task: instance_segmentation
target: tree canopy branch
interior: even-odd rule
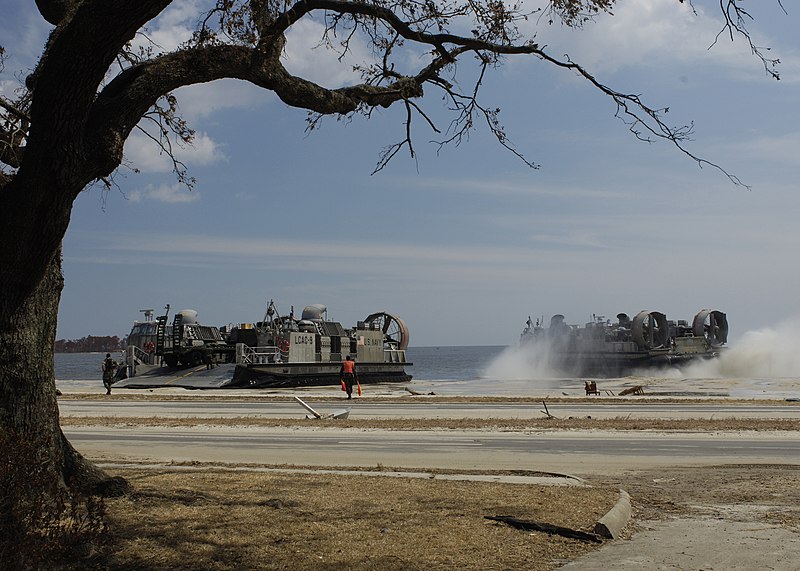
[[[277,35],[285,33],[289,27],[305,15],[317,10],[325,10],[337,13],[370,17],[383,21],[404,38],[418,43],[429,45],[437,49],[442,57],[454,61],[451,56],[444,48],[445,43],[476,50],[480,50],[505,55],[538,53],[538,46],[534,43],[517,45],[496,43],[473,37],[461,36],[449,33],[430,34],[415,29],[391,10],[380,5],[340,0],[300,0],[276,20],[269,30],[270,35]]]

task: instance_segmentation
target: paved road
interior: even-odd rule
[[[739,435],[631,433],[606,433],[595,431],[526,432],[397,432],[374,430],[261,429],[189,428],[73,428],[66,432],[76,446],[89,455],[160,461],[183,460],[354,466],[384,465],[413,468],[516,469],[571,472],[586,474],[627,468],[683,464],[725,464],[747,462],[800,463],[800,435],[794,433]],[[297,402],[222,402],[211,400],[186,401],[62,400],[60,404],[62,416],[164,417],[169,418],[192,417],[209,418],[232,417],[303,418],[306,412]],[[795,418],[800,408],[789,405],[680,404],[652,403],[614,404],[595,402],[549,405],[549,411],[557,416],[692,418]],[[453,403],[411,402],[403,405],[359,400],[352,404],[351,418],[541,418],[543,406],[533,403]],[[346,404],[329,400],[314,404],[320,412],[333,412]]]
[[[93,458],[163,462],[182,461],[347,466],[385,466],[411,468],[447,468],[473,470],[512,469],[563,472],[581,475],[644,467],[752,463],[781,463],[800,464],[800,434],[791,432],[752,435],[710,434],[605,433],[596,431],[520,432],[437,432],[361,430],[272,429],[190,428],[126,428],[68,427],[64,432],[78,450]]]
[[[209,418],[234,417],[286,418],[303,418],[307,412],[295,401],[231,402],[209,400],[187,401],[154,400],[140,401],[110,400],[61,400],[59,404],[61,415],[67,417],[93,417],[102,416],[140,418],[161,417],[168,418],[191,417]],[[601,418],[627,417],[636,418],[800,418],[800,406],[783,404],[765,405],[711,403],[703,404],[677,404],[653,402],[624,404],[606,403],[598,400],[585,403],[566,404],[550,403],[546,406],[551,414],[565,418],[571,416]],[[331,400],[317,401],[305,399],[320,411],[330,412],[345,407],[352,407],[351,418],[542,418],[544,407],[541,403],[439,403],[423,401],[395,404],[356,400],[353,404]]]

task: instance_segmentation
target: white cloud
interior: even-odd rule
[[[257,105],[276,100],[274,93],[241,80],[226,79],[202,84],[197,84],[180,88],[173,93],[178,98],[179,111],[184,117],[192,121],[208,117],[221,110],[233,108],[246,108],[252,111]]]
[[[557,25],[547,26],[533,18],[526,34],[536,32],[538,44],[547,46],[547,51],[556,58],[568,54],[575,61],[595,73],[608,74],[632,67],[658,67],[690,64],[694,67],[705,64],[721,66],[750,78],[763,80],[764,74],[760,62],[751,55],[750,49],[744,38],[736,37],[732,43],[728,35],[722,34],[712,47],[723,25],[718,6],[707,9],[695,2],[695,14],[688,3],[671,0],[627,0],[614,6],[613,16],[602,15],[581,30],[572,30]],[[757,22],[750,29],[757,46],[774,45],[758,31]]]
[[[126,159],[131,162],[133,167],[145,173],[158,173],[171,172],[173,168],[172,159],[153,140],[138,130],[134,130],[126,141],[124,152]],[[208,165],[227,160],[219,145],[205,133],[197,132],[193,144],[187,145],[173,143],[173,148],[176,158],[188,166]]]
[[[169,172],[172,167],[170,160],[164,154],[157,144],[138,130],[134,130],[129,136],[125,143],[124,152],[126,159],[132,163],[134,167],[144,172]]]
[[[200,17],[204,10],[203,2],[196,0],[178,0],[173,2],[154,19],[147,23],[141,33],[134,38],[133,43],[135,48],[141,47],[152,48],[157,53],[163,53],[173,51],[182,43],[190,39]],[[209,6],[205,6],[206,11]]]
[[[342,292],[368,288],[370,296],[379,290],[399,305],[416,308],[424,300],[435,300],[441,312],[460,304],[476,303],[477,297],[494,291],[497,307],[535,303],[536,311],[551,315],[568,306],[574,315],[585,315],[604,307],[656,307],[670,315],[690,302],[698,307],[710,304],[727,309],[742,305],[742,291],[749,300],[766,294],[778,282],[784,290],[800,283],[799,269],[789,264],[775,265],[772,259],[784,259],[792,251],[784,236],[759,250],[772,252],[770,256],[753,257],[749,249],[737,249],[735,245],[710,257],[704,235],[694,236],[689,247],[661,238],[654,247],[630,241],[620,247],[618,239],[610,238],[617,247],[601,248],[578,244],[568,247],[534,247],[522,241],[512,246],[493,246],[476,244],[416,243],[376,240],[373,235],[360,240],[299,239],[248,235],[243,249],[243,237],[220,234],[128,233],[115,231],[113,236],[89,242],[93,245],[80,252],[70,249],[70,263],[114,264],[132,268],[142,265],[184,268],[189,272],[236,275],[245,272],[263,272],[263,283],[300,284],[338,283]],[[725,287],[686,287],[701,282]],[[747,259],[747,271],[741,269],[742,259]]]
[[[535,177],[519,181],[504,179],[480,179],[436,178],[428,177],[421,180],[416,178],[412,181],[404,180],[401,185],[412,185],[416,188],[432,191],[465,192],[490,195],[548,196],[567,198],[610,198],[625,199],[631,197],[631,193],[618,190],[602,189],[594,187],[556,186],[536,182]]]
[[[192,144],[181,151],[181,155],[188,151],[186,162],[190,162],[196,165],[209,165],[227,159],[218,144],[205,133],[199,132],[195,134]]]
[[[171,51],[175,49],[182,43],[190,39],[201,12],[201,2],[194,0],[182,0],[174,2],[146,27],[149,31],[148,35],[159,48],[165,51]]]
[[[793,167],[797,166],[797,158],[800,153],[800,131],[781,135],[761,136],[739,142],[733,142],[725,147],[758,160],[780,163]]]
[[[349,51],[339,62],[340,45],[334,45],[332,49],[325,45],[319,45],[325,29],[321,23],[310,18],[304,18],[293,25],[286,34],[287,40],[283,62],[289,72],[327,87],[336,87],[360,82],[360,75],[352,70],[353,65],[360,65],[372,59],[363,41],[356,35],[350,40]]]
[[[16,90],[20,87],[20,83],[14,80],[0,80],[0,95],[8,99],[13,101],[16,97]]]
[[[545,234],[539,233],[530,237],[530,241],[535,244],[542,245],[548,245],[584,248],[607,248],[608,246],[601,241],[597,235],[587,232],[576,232],[568,231],[562,234]]]
[[[150,185],[141,190],[137,190],[131,193],[128,198],[133,202],[141,202],[147,200],[169,203],[188,203],[197,201],[201,197],[197,191],[189,191],[185,186],[180,183],[173,184]]]
[[[499,248],[480,246],[453,247],[447,245],[380,243],[372,241],[323,241],[277,238],[249,238],[246,251],[242,250],[241,239],[237,237],[186,234],[176,235],[151,234],[132,241],[126,236],[119,234],[113,243],[106,242],[103,246],[119,251],[135,250],[136,254],[165,255],[179,254],[188,261],[195,253],[208,259],[215,256],[233,263],[239,258],[248,265],[259,259],[274,258],[283,258],[299,261],[303,258],[310,259],[331,261],[333,267],[340,267],[340,259],[357,257],[363,260],[372,260],[370,264],[387,262],[391,264],[403,260],[422,266],[446,264],[450,266],[464,264],[471,266],[486,264],[494,265],[505,264],[516,265],[520,260],[534,256],[551,256],[546,252],[534,252],[527,248]]]
[[[166,27],[160,27],[147,34],[148,38],[154,43],[156,52],[161,53],[174,51],[179,45],[189,40],[193,34],[192,30],[182,25],[173,25]],[[147,40],[142,37],[139,43],[143,45],[147,45]]]

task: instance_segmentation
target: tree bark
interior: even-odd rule
[[[15,295],[0,295],[0,428],[7,437],[21,439],[19,445],[33,445],[38,468],[45,472],[45,480],[51,484],[50,489],[41,490],[42,495],[53,494],[65,486],[87,493],[118,494],[126,490],[125,480],[110,478],[81,456],[68,442],[60,429],[54,370],[54,343],[56,330],[58,306],[63,285],[61,269],[61,252],[59,247],[47,266],[44,276],[28,295],[23,296],[21,303],[14,304]],[[21,268],[11,268],[4,265],[0,271],[0,282],[9,283],[4,273],[25,271]],[[25,481],[10,483],[24,487]]]

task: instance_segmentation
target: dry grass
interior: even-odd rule
[[[131,496],[108,501],[109,520],[115,545],[113,557],[107,562],[110,569],[348,569],[414,570],[419,569],[550,569],[591,550],[598,545],[540,533],[525,533],[483,518],[488,515],[509,515],[587,531],[614,504],[618,495],[616,488],[560,487],[361,476],[297,474],[119,470],[114,473],[128,478],[136,490]]]

